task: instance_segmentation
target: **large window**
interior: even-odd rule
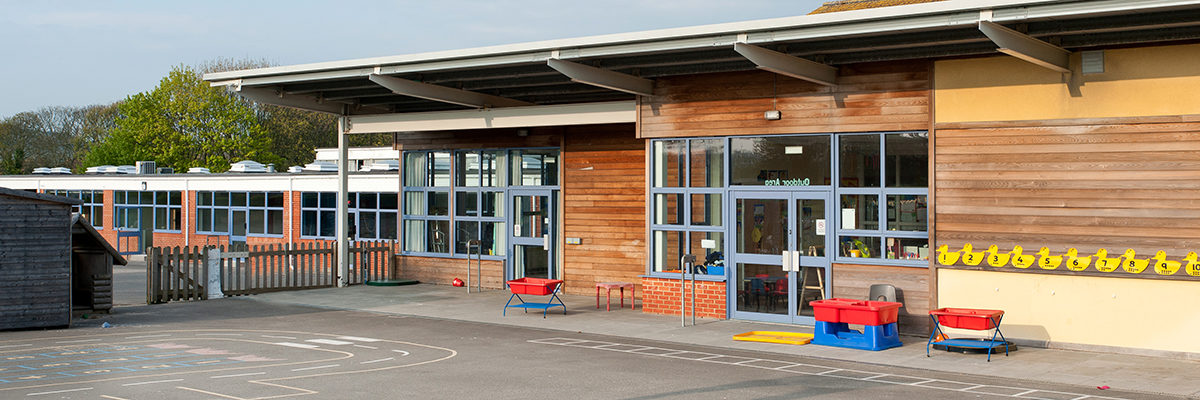
[[[352,211],[357,217],[355,224],[357,238],[368,240],[391,240],[396,239],[397,225],[397,193],[370,193],[353,193],[350,197],[356,200],[351,204],[355,205]]]
[[[723,264],[725,243],[724,238],[723,199],[725,195],[725,139],[656,140],[653,145],[653,174],[651,194],[652,220],[652,255],[651,270],[656,273],[680,269],[680,259],[683,254],[697,254],[697,264]]]
[[[156,206],[155,197],[156,192],[148,191],[143,192],[135,191],[114,191],[114,227],[120,229],[133,230],[137,230],[141,229],[142,224],[154,224],[154,214],[147,215],[140,213],[143,208],[153,209]],[[178,226],[178,220],[175,225]]]
[[[451,153],[447,151],[430,151],[404,153],[403,206],[403,250],[409,252],[450,254],[450,221]]]
[[[486,255],[505,255],[506,242],[504,188],[507,184],[506,152],[499,150],[481,151],[474,150],[455,152],[454,223],[455,227],[452,239],[455,244],[455,253],[464,254],[477,251]],[[469,248],[470,242],[479,239],[479,249]]]
[[[181,192],[177,191],[158,191],[154,193],[154,231],[159,232],[181,232],[182,211],[181,202]]]
[[[230,234],[231,209],[246,212],[247,236],[282,236],[284,220],[284,194],[280,192],[245,192],[201,191],[197,193],[196,220],[196,232],[201,234],[226,235]]]
[[[379,240],[389,240],[396,239],[397,219],[397,194],[372,192],[356,193],[349,193],[348,212],[353,219],[350,225],[352,239]],[[303,192],[301,196],[301,237],[317,239],[335,239],[337,207],[335,192]]]
[[[301,196],[301,237],[308,238],[335,238],[336,232],[337,205],[336,200],[337,194],[333,192],[303,192]]]
[[[840,258],[866,258],[900,260],[926,260],[929,253],[927,225],[928,141],[926,132],[838,135],[838,184],[836,192],[840,210],[838,232],[839,252],[835,255]]]
[[[402,248],[405,253],[432,255],[463,255],[477,251],[484,257],[502,258],[506,255],[511,227],[507,224],[506,203],[507,190],[513,187],[558,186],[560,155],[558,149],[479,149],[452,151],[420,151],[406,152],[403,157],[404,165],[401,212]],[[477,240],[479,245],[478,250],[470,245]]]
[[[47,190],[46,193],[54,195],[79,199],[83,201],[82,205],[73,206],[73,211],[79,213],[85,218],[89,220],[93,227],[97,229],[103,229],[104,209],[104,192],[101,190]]]
[[[836,233],[838,249],[832,255],[841,262],[866,262],[879,264],[924,266],[929,254],[927,222],[928,174],[928,138],[925,132],[828,134],[758,137],[708,138],[656,140],[652,142],[651,191],[651,273],[678,270],[682,254],[695,254],[699,262],[724,254],[724,233],[731,228],[723,225],[721,211],[730,190],[769,190],[763,186],[777,188],[814,186],[813,190],[831,191],[837,210],[829,227]],[[703,244],[713,245],[715,240],[716,249],[703,248]]]

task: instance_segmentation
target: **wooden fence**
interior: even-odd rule
[[[147,250],[147,305],[172,301],[208,299],[209,273],[216,267],[223,296],[248,295],[275,291],[330,287],[335,286],[337,281],[336,241],[318,241],[295,244],[276,244],[230,247],[154,247]],[[352,242],[350,250],[350,269],[347,278],[347,284],[360,284],[365,281],[393,279],[395,275],[392,263],[396,242]]]

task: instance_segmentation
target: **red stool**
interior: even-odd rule
[[[620,307],[623,308],[624,288],[631,288],[631,309],[636,309],[635,296],[635,287],[633,283],[625,282],[601,282],[596,284],[596,300],[597,304],[596,308],[599,309],[600,307],[599,297],[601,288],[607,289],[606,300],[608,303],[606,306],[606,311],[611,311],[611,290],[615,288],[620,290]]]

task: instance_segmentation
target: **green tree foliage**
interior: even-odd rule
[[[256,110],[250,103],[202,81],[198,72],[190,67],[181,66],[173,69],[152,91],[134,94],[118,105],[119,116],[106,140],[93,148],[86,160],[87,165],[128,165],[140,160],[154,160],[160,166],[168,166],[180,170],[196,167],[205,167],[215,172],[227,171],[230,163],[248,159],[266,163],[281,161],[271,150],[271,139]]]

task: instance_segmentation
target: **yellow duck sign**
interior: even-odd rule
[[[1165,251],[1157,251],[1152,258],[1138,259],[1134,249],[1128,249],[1116,257],[1109,257],[1108,249],[1099,249],[1095,254],[1081,256],[1077,248],[1069,248],[1066,253],[1059,255],[1052,254],[1048,247],[1041,247],[1036,254],[1024,254],[1021,246],[1014,246],[1011,251],[1003,252],[998,245],[990,245],[985,251],[975,251],[973,244],[967,243],[958,251],[951,251],[948,245],[941,245],[936,250],[938,263],[945,266],[953,266],[961,262],[967,266],[977,266],[984,262],[994,268],[1002,268],[1009,265],[1021,269],[1027,269],[1035,264],[1040,268],[1046,270],[1056,270],[1065,264],[1067,270],[1078,272],[1085,271],[1090,267],[1099,272],[1112,272],[1118,269],[1131,274],[1140,274],[1151,266],[1156,274],[1167,276],[1174,275],[1182,269],[1186,275],[1200,277],[1200,262],[1196,252],[1190,252],[1180,261],[1168,260]]]

